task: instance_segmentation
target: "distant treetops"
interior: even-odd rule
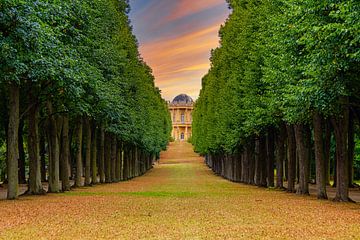
[[[55,1],[5,0],[0,3],[0,112],[0,143],[6,140],[7,150],[7,163],[8,199],[16,198],[18,194],[18,160],[23,150],[19,148],[19,140],[26,136],[26,145],[25,150],[28,154],[30,169],[28,175],[30,193],[38,194],[42,193],[40,163],[40,150],[46,148],[46,161],[48,171],[49,191],[56,192],[61,190],[59,181],[63,181],[62,188],[68,191],[69,167],[76,166],[76,185],[81,185],[82,170],[85,171],[85,184],[90,184],[91,180],[95,183],[99,180],[109,182],[120,179],[121,175],[115,176],[115,168],[124,170],[124,166],[112,165],[111,159],[119,157],[124,165],[124,152],[143,165],[134,165],[138,172],[128,175],[132,177],[145,169],[145,160],[139,160],[156,156],[167,146],[171,129],[171,121],[166,102],[161,98],[159,89],[154,86],[154,78],[151,70],[140,57],[137,42],[132,32],[127,14],[130,9],[127,0],[71,0]],[[39,141],[45,136],[46,142]]]
[[[360,106],[360,4],[357,0],[325,1],[303,0],[299,1],[287,0],[246,0],[227,0],[232,12],[226,23],[220,30],[221,46],[211,52],[211,68],[202,81],[202,90],[195,106],[193,128],[193,141],[196,151],[207,156],[207,162],[218,173],[233,180],[269,187],[274,185],[274,166],[276,166],[276,187],[283,188],[283,181],[287,180],[287,189],[291,192],[296,191],[300,194],[308,194],[309,177],[313,177],[317,185],[317,194],[319,198],[327,198],[326,186],[332,176],[337,189],[335,199],[339,201],[349,201],[348,188],[352,186],[352,177],[354,154],[354,130],[359,126]]]

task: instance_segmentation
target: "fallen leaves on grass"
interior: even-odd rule
[[[277,191],[267,191],[260,188],[229,182],[215,175],[203,164],[203,160],[192,152],[191,146],[185,143],[171,145],[169,151],[163,154],[159,165],[144,176],[128,182],[95,186],[90,188],[83,188],[64,194],[51,194],[39,197],[24,197],[17,201],[0,201],[0,209],[2,220],[0,224],[0,239],[6,239],[303,239],[360,239],[360,204],[334,203],[330,201],[318,201],[312,197],[302,197]]]

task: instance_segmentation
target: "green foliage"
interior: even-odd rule
[[[170,133],[170,118],[165,101],[161,97],[159,90],[154,85],[154,80],[150,68],[144,63],[139,55],[137,41],[133,34],[128,17],[129,6],[126,0],[113,0],[109,1],[93,0],[37,1],[1,1],[0,9],[0,92],[6,92],[7,83],[16,81],[24,93],[31,93],[37,97],[37,102],[27,104],[39,104],[43,110],[46,102],[52,102],[55,112],[66,113],[73,119],[85,116],[94,120],[100,125],[105,126],[106,130],[116,135],[118,139],[141,147],[150,153],[155,154],[166,147]],[[6,105],[6,99],[2,98],[1,103]]]
[[[193,143],[197,152],[204,154],[211,153],[236,152],[248,142],[249,137],[265,135],[270,127],[278,127],[281,122],[291,123],[311,123],[313,111],[318,111],[327,118],[340,115],[339,109],[344,104],[343,97],[350,97],[350,104],[358,111],[359,101],[360,37],[360,4],[353,0],[340,1],[330,0],[320,2],[311,0],[293,1],[277,0],[273,1],[243,0],[229,0],[229,5],[232,9],[232,13],[220,31],[220,47],[212,51],[211,68],[202,81],[202,89],[194,111],[193,134]]]

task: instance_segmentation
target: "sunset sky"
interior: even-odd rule
[[[161,89],[163,97],[167,100],[171,100],[177,95],[181,93],[185,93],[196,99],[198,96],[201,84],[201,78],[209,70],[209,64],[210,50],[218,46],[218,30],[227,17],[230,11],[225,0],[130,0],[131,9],[130,16],[136,37],[139,41],[141,55],[153,70],[156,80],[156,85]]]

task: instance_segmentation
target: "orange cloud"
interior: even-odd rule
[[[132,0],[133,7],[139,9],[134,12],[132,20],[136,34],[139,38],[140,46],[140,52],[143,58],[153,70],[156,85],[161,89],[163,97],[168,100],[172,100],[172,98],[180,93],[187,93],[195,99],[197,98],[201,87],[201,79],[206,73],[210,66],[209,58],[210,56],[210,50],[217,47],[219,42],[218,35],[218,30],[228,15],[228,11],[225,0],[145,0]]]
[[[196,99],[199,92],[202,77],[207,71],[210,65],[209,61],[210,49],[217,47],[219,42],[218,35],[218,30],[221,22],[208,27],[198,30],[177,38],[168,39],[164,39],[157,41],[145,43],[139,47],[145,61],[152,67],[156,80],[156,84],[162,91],[163,97],[168,100],[170,100],[179,93],[179,89]]]
[[[171,74],[185,72],[191,71],[208,70],[210,66],[209,63],[204,63],[196,65],[186,67],[176,70],[172,72],[168,72]]]
[[[167,18],[167,21],[173,21],[193,14],[201,11],[206,10],[219,5],[223,5],[225,1],[226,0],[179,0],[176,6]]]

